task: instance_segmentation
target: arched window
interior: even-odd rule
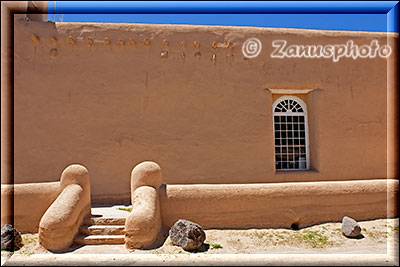
[[[275,162],[276,170],[305,170],[309,169],[308,131],[307,112],[305,103],[299,98],[291,96],[285,96],[276,100],[273,106],[274,128],[275,152]]]

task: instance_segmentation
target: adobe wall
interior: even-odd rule
[[[1,185],[1,227],[6,223],[12,224],[19,231],[24,232],[34,233],[38,232],[39,223],[43,215],[60,193],[60,182],[48,182],[44,183],[33,183],[9,185]],[[12,211],[11,214],[8,210]]]
[[[386,180],[381,180],[306,183],[294,183],[211,185],[162,185],[159,191],[162,224],[170,228],[178,220],[183,218],[199,223],[205,228],[290,228],[292,223],[296,223],[300,228],[315,224],[341,220],[343,216],[350,216],[358,220],[366,220],[398,216],[398,193],[399,187],[398,180]],[[1,203],[2,207],[1,224],[10,223],[23,233],[37,233],[42,216],[59,195],[61,191],[60,182],[42,183],[7,185],[1,185]],[[8,218],[4,206],[8,204],[14,193],[13,218]]]
[[[293,223],[301,228],[321,223],[341,221],[344,216],[349,216],[359,221],[383,218],[390,218],[398,216],[398,193],[399,181],[390,179],[386,180],[378,180],[323,182],[254,184],[238,185],[163,185],[160,189],[160,200],[162,220],[163,224],[169,228],[180,219],[186,219],[197,223],[206,229],[213,228],[230,228],[234,229],[253,228],[291,228]]]
[[[266,183],[351,180],[393,178],[398,176],[398,168],[392,154],[387,154],[387,146],[392,147],[393,140],[387,139],[387,92],[398,86],[397,79],[387,80],[387,65],[397,65],[398,34],[316,31],[237,27],[74,23],[31,22],[19,21],[16,15],[14,49],[14,183],[55,181],[60,170],[73,163],[85,164],[91,175],[92,202],[130,202],[130,172],[137,163],[147,160],[156,161],[163,170],[163,182],[167,184]],[[275,172],[272,115],[272,104],[275,98],[266,88],[319,89],[300,97],[307,103],[309,118],[311,171]],[[344,44],[351,39],[358,45],[369,44],[376,39],[381,45],[389,43],[394,50],[390,59],[352,59],[342,58],[335,64],[332,59],[270,58],[273,49],[271,42],[282,38],[292,44]],[[257,58],[244,60],[241,49],[242,43],[250,37],[261,39],[263,50]],[[213,42],[232,42],[234,48],[211,48]],[[161,59],[160,51],[168,51],[168,59]],[[110,38],[111,46],[104,45],[104,37]],[[146,37],[150,42],[149,47],[142,44]],[[93,39],[94,45],[88,45],[88,36]],[[200,43],[200,48],[194,48],[193,41]],[[135,47],[130,44],[129,39],[137,41]],[[39,38],[36,44],[32,39],[33,34]],[[163,45],[164,38],[170,43],[167,47]],[[202,53],[199,59],[193,55],[197,52]],[[119,40],[125,40],[125,46],[119,45]],[[216,62],[212,61],[212,54],[216,54]],[[181,41],[186,41],[186,47],[181,46]],[[397,137],[392,131],[391,138]],[[185,59],[180,58],[183,51]]]

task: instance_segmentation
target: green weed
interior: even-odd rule
[[[211,244],[213,250],[214,249],[218,249],[223,248],[220,244]]]
[[[132,211],[132,208],[116,208],[119,210],[130,212]]]

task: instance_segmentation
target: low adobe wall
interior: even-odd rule
[[[267,184],[245,184],[197,185],[163,185],[160,189],[160,200],[162,221],[165,226],[170,227],[179,219],[187,219],[195,222],[206,228],[290,228],[294,223],[299,227],[305,227],[310,225],[332,221],[340,221],[346,215],[358,220],[366,220],[398,216],[398,208],[397,204],[399,180],[374,180],[331,182],[314,182]]]
[[[184,219],[199,223],[204,229],[221,228],[227,229],[266,228],[291,228],[296,229],[327,222],[338,222],[345,216],[349,216],[357,220],[365,220],[394,217],[398,215],[398,191],[399,183],[398,179],[325,182],[274,183],[270,184],[222,184],[174,185],[162,184],[162,171],[158,164],[146,161],[139,164],[133,169],[131,175],[132,209],[125,223],[125,241],[126,247],[135,249],[151,246],[159,233],[161,224],[168,228],[175,224],[179,219]]]
[[[291,227],[291,223],[297,223],[300,228],[315,224],[331,221],[340,221],[344,215],[350,216],[358,220],[374,219],[398,216],[398,208],[397,204],[399,180],[377,180],[322,182],[256,184],[186,185],[162,185],[159,190],[159,194],[162,222],[165,226],[170,227],[179,219],[184,218],[200,224],[205,228],[238,228]],[[14,185],[14,220],[16,228],[23,233],[30,232],[37,232],[40,219],[60,192],[60,182],[51,183],[23,184]],[[12,197],[13,185],[2,185],[1,192],[2,207],[1,218],[1,224],[6,223],[7,215],[4,211],[5,203]]]
[[[34,233],[38,232],[39,222],[45,212],[58,196],[60,192],[60,182],[47,182],[45,183],[33,183],[9,185],[1,185],[1,224],[2,226],[7,223],[13,224],[18,230],[24,233]]]

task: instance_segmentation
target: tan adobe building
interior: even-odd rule
[[[131,172],[134,166],[144,161],[155,161],[162,169],[162,185],[153,200],[160,205],[162,222],[170,226],[179,217],[194,218],[206,227],[289,226],[295,221],[305,225],[322,221],[337,220],[351,212],[356,219],[378,218],[397,213],[397,207],[393,205],[398,189],[398,111],[397,100],[398,91],[398,34],[238,27],[85,23],[57,23],[28,19],[22,14],[16,14],[14,24],[12,69],[8,68],[8,83],[2,83],[2,105],[9,106],[2,115],[13,129],[2,142],[12,157],[2,158],[2,183],[20,185],[14,195],[14,219],[25,231],[36,231],[44,212],[60,193],[60,173],[70,164],[80,164],[86,167],[90,175],[90,204],[131,203]],[[323,46],[348,45],[350,40],[357,47],[380,45],[373,54],[363,57],[341,56],[335,63],[334,56],[308,57],[290,46]],[[254,37],[263,46],[256,58],[244,55],[244,43]],[[285,41],[284,55],[275,51],[277,40]],[[2,198],[11,193],[2,187]],[[193,210],[204,210],[194,215]]]

